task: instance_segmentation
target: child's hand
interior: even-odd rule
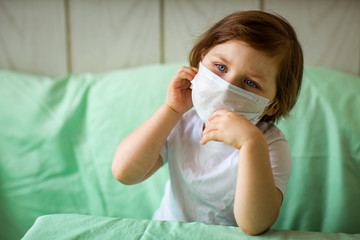
[[[249,140],[255,140],[258,136],[262,137],[263,135],[259,129],[249,121],[239,114],[226,110],[219,110],[214,112],[210,118],[208,123],[205,128],[203,132],[203,136],[200,142],[201,144],[205,144],[209,141],[220,141],[225,143],[230,146],[240,149],[245,142]]]
[[[191,82],[194,78],[198,71],[198,69],[191,67],[186,67],[184,66],[179,69],[170,82],[168,88],[165,103],[169,106],[175,111],[180,114],[182,114],[189,110],[193,106],[190,85],[191,87]]]

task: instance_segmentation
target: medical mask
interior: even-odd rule
[[[225,109],[241,115],[247,119],[255,125],[257,124],[269,101],[269,99],[260,96],[235,86],[220,77],[208,69],[200,62],[198,73],[192,81],[192,101],[195,109],[201,120],[207,124],[209,118],[216,110]]]

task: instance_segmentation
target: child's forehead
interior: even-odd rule
[[[216,45],[206,54],[206,56],[216,58],[230,64],[239,65],[252,65],[252,69],[256,72],[262,72],[264,67],[267,68],[274,68],[278,70],[277,57],[269,56],[266,52],[258,50],[254,48],[247,43],[242,41],[237,40],[233,40],[227,42]]]
[[[258,50],[250,45],[250,44],[246,42],[241,40],[233,39],[222,43],[216,44],[209,49],[208,53],[210,52],[224,54],[224,55],[229,54],[237,54],[241,53],[254,54],[261,56],[267,57],[268,56],[265,51],[262,51]]]

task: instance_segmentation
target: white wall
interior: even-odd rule
[[[196,37],[212,24],[233,11],[255,9],[281,14],[295,27],[304,50],[305,64],[328,67],[360,75],[360,0],[233,0],[74,0],[0,0],[0,67],[20,71],[57,77],[70,73],[99,72],[147,64],[185,61]]]

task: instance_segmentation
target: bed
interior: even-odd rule
[[[298,101],[289,118],[280,121],[278,125],[288,138],[293,159],[293,169],[279,217],[272,229],[260,236],[250,237],[237,228],[232,227],[170,221],[151,221],[152,214],[159,207],[165,184],[169,176],[166,166],[143,183],[131,186],[122,185],[113,178],[110,168],[113,155],[118,143],[156,110],[164,100],[168,82],[180,66],[187,64],[185,55],[174,47],[181,43],[186,48],[189,39],[169,45],[171,25],[153,26],[161,29],[148,47],[155,45],[160,47],[145,57],[146,45],[132,58],[125,58],[130,50],[117,49],[124,55],[116,53],[112,55],[93,41],[93,51],[104,55],[86,55],[87,42],[82,47],[77,41],[87,34],[94,36],[89,27],[77,32],[78,23],[76,17],[82,14],[83,22],[96,8],[100,16],[105,16],[101,9],[112,9],[116,6],[124,6],[138,14],[144,13],[144,7],[155,11],[151,18],[165,19],[174,12],[173,24],[181,24],[176,18],[181,12],[205,6],[220,15],[234,8],[238,1],[227,1],[226,9],[218,7],[216,1],[135,1],[134,5],[120,1],[59,1],[42,5],[37,1],[33,1],[37,7],[28,7],[26,11],[46,12],[61,11],[61,21],[72,31],[67,47],[58,49],[53,44],[54,35],[48,34],[49,44],[39,51],[39,60],[21,62],[25,59],[36,59],[28,52],[18,53],[23,45],[15,41],[0,58],[0,239],[234,239],[360,239],[360,104],[359,49],[360,37],[359,30],[353,27],[353,21],[360,21],[360,17],[355,14],[360,8],[359,2],[348,0],[336,5],[323,2],[329,12],[329,19],[337,19],[339,13],[346,12],[350,15],[343,23],[346,29],[336,29],[342,33],[351,33],[352,37],[338,56],[334,52],[341,41],[334,37],[327,49],[314,48],[316,53],[307,55],[302,90]],[[302,26],[291,13],[295,11],[283,1],[268,1],[241,1],[240,10],[255,8],[287,14],[295,24]],[[0,10],[16,16],[23,7],[10,1],[0,1]],[[295,0],[300,12],[322,11]],[[7,34],[2,34],[1,41],[5,47],[13,33],[9,29]],[[45,58],[49,49],[58,54],[59,59]],[[305,52],[311,53],[312,45],[305,45]],[[355,54],[343,56],[351,48]],[[6,30],[5,21],[0,21],[2,28]],[[190,14],[189,21],[194,21],[195,15]],[[32,26],[35,32],[45,30]],[[205,26],[204,16],[198,16]],[[112,20],[116,13],[107,17]],[[114,39],[103,34],[105,39]],[[4,20],[4,15],[0,15],[0,20]],[[14,17],[12,23],[18,22]]]

